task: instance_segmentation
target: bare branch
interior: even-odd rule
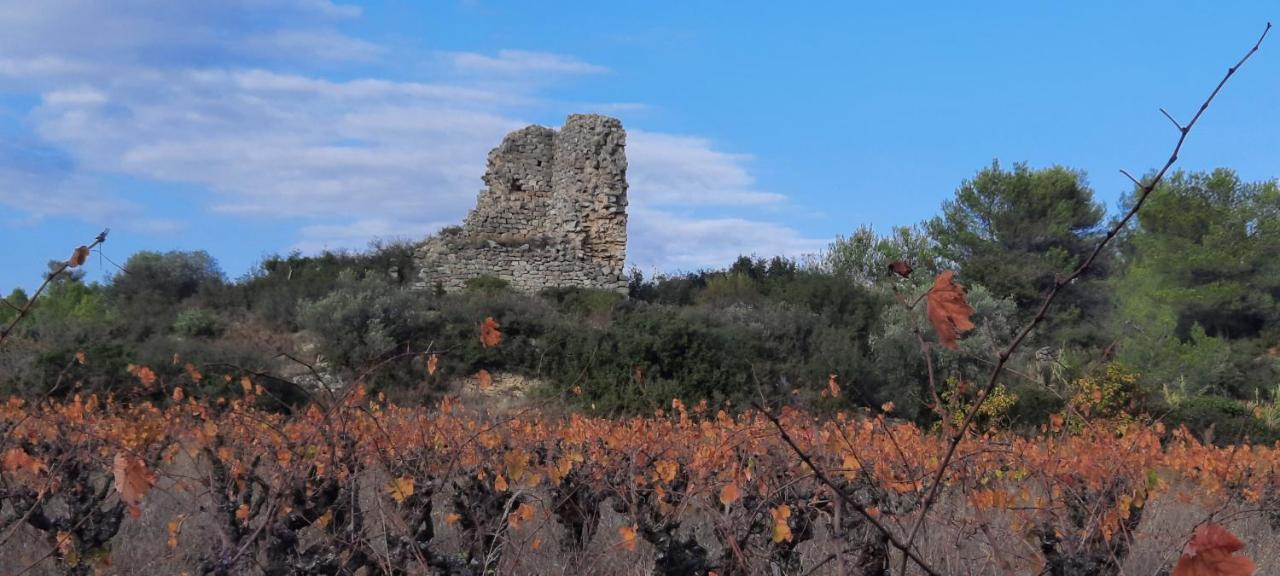
[[[0,345],[4,342],[16,327],[25,317],[34,305],[38,298],[51,282],[72,266],[71,262],[65,260],[58,268],[48,275],[36,291],[28,300],[25,306],[20,309],[18,314],[0,333]],[[86,247],[90,251],[105,243],[109,228],[98,235],[93,243]]]
[[[986,383],[959,428],[949,442],[948,448],[933,478],[919,515],[907,540],[908,548],[912,545],[938,493],[942,479],[959,445],[983,404],[995,388],[1008,360],[1028,336],[1045,318],[1048,310],[1062,289],[1087,271],[1109,243],[1137,213],[1177,160],[1189,133],[1227,82],[1238,70],[1259,48],[1272,26],[1268,21],[1263,32],[1249,51],[1234,65],[1229,68],[1226,74],[1200,106],[1197,112],[1187,124],[1180,128],[1180,135],[1168,159],[1158,172],[1144,184],[1140,185],[1140,191],[1133,206],[1107,233],[1105,237],[1097,244],[1086,260],[1069,275],[1057,280],[1041,305],[1036,315],[1015,337],[999,355]]]
[[[1164,108],[1159,108],[1160,112],[1181,132],[1186,132],[1187,128],[1183,126],[1172,117]]]

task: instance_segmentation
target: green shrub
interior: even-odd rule
[[[336,366],[353,371],[367,368],[393,354],[417,332],[430,319],[419,293],[399,289],[382,280],[373,278],[359,278],[350,270],[339,273],[335,288],[327,295],[317,300],[301,304],[299,315],[302,326],[320,339],[322,353]]]
[[[359,278],[374,278],[392,285],[404,286],[411,283],[415,271],[412,258],[413,245],[402,242],[383,243],[374,241],[369,252],[326,251],[314,256],[305,256],[296,251],[286,256],[272,256],[263,260],[254,272],[239,282],[235,288],[236,293],[230,306],[246,307],[259,317],[280,328],[288,330],[299,330],[298,307],[300,302],[322,298],[337,287],[339,273],[348,272]]]
[[[617,292],[609,290],[567,287],[569,288],[549,288],[540,292],[540,296],[544,299],[554,303],[560,312],[572,316],[588,319],[598,323],[607,323],[616,307],[626,298]]]
[[[756,283],[747,274],[740,272],[732,272],[710,276],[707,280],[706,286],[697,296],[697,303],[718,307],[741,305],[751,306],[762,300],[762,296],[756,287]]]
[[[173,331],[180,335],[190,337],[212,338],[222,334],[222,325],[218,318],[208,310],[202,309],[188,309],[179,313],[173,325]]]
[[[111,297],[119,302],[164,308],[220,285],[225,281],[216,261],[205,251],[184,252],[176,251],[162,253],[144,251],[133,254],[124,265],[125,271],[113,276],[108,291]]]
[[[471,292],[498,292],[507,290],[510,286],[509,282],[500,278],[485,275],[469,279],[465,283],[465,290]]]
[[[1184,399],[1175,406],[1171,407],[1163,419],[1166,424],[1172,426],[1184,426],[1201,437],[1211,430],[1211,439],[1218,443],[1233,443],[1242,441],[1246,437],[1255,442],[1270,443],[1280,440],[1280,431],[1270,427],[1254,416],[1243,402],[1230,398],[1212,395],[1203,395]]]

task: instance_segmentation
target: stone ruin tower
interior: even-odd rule
[[[627,197],[625,133],[618,119],[597,115],[570,115],[560,131],[534,125],[509,133],[498,147],[489,152],[487,169],[483,179],[487,187],[479,193],[477,204],[460,227],[446,228],[419,247],[415,254],[419,275],[415,286],[422,289],[461,290],[472,279],[483,276],[499,277],[519,291],[534,292],[550,287],[584,287],[624,291],[627,285],[623,275],[626,245]]]

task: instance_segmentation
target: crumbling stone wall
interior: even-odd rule
[[[457,291],[473,278],[490,275],[504,280],[520,291],[535,292],[548,287],[575,286],[625,291],[624,269],[626,244],[627,198],[625,135],[619,120],[599,115],[570,115],[560,131],[534,125],[508,134],[500,145],[490,152],[484,180],[486,188],[479,193],[477,204],[460,227],[448,228],[425,242],[415,254],[420,272],[416,287]]]

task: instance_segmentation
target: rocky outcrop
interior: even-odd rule
[[[625,291],[623,272],[626,246],[627,200],[625,133],[617,119],[596,115],[570,115],[560,131],[534,125],[508,134],[500,145],[490,152],[484,180],[487,187],[478,196],[477,204],[460,227],[447,228],[425,242],[414,254],[420,271],[415,287],[453,291],[464,288],[469,280],[487,275],[504,280],[517,290],[535,292],[545,288],[573,286]]]

